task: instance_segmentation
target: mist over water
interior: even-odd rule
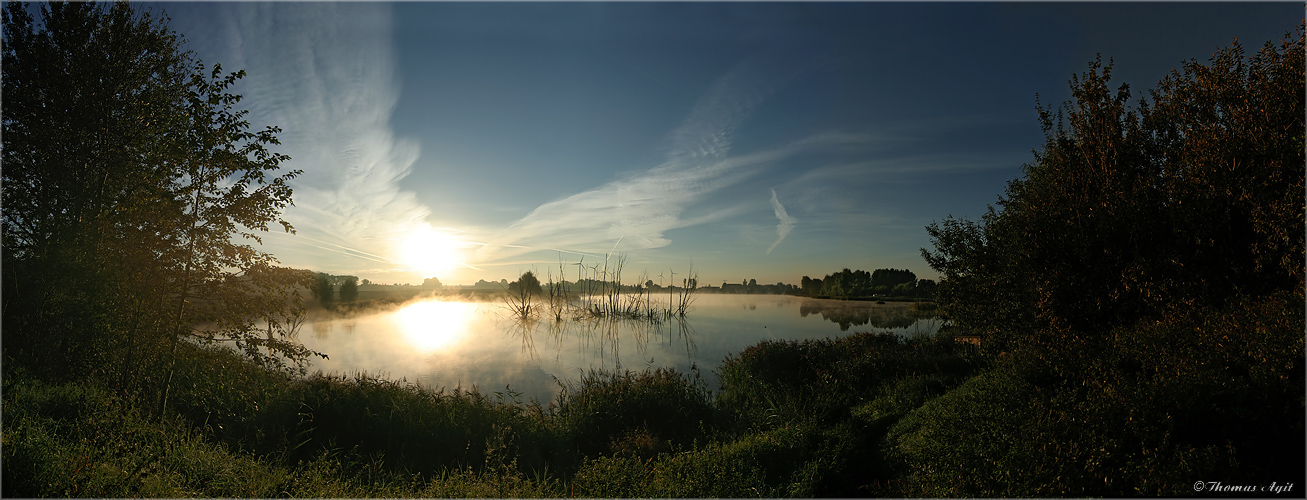
[[[904,336],[935,334],[941,321],[913,310],[910,304],[831,301],[772,295],[704,295],[697,297],[687,317],[656,322],[615,319],[568,321],[517,318],[500,302],[465,302],[437,299],[414,302],[394,310],[310,322],[299,337],[308,348],[328,354],[329,359],[313,359],[310,370],[351,375],[360,372],[418,383],[433,388],[476,388],[483,393],[505,392],[506,387],[526,401],[534,398],[545,403],[557,394],[560,381],[575,380],[588,370],[633,371],[663,367],[689,372],[696,368],[714,391],[718,380],[714,371],[726,356],[764,340],[800,340],[842,336],[857,332],[889,332]]]

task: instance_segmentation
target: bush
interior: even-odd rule
[[[1093,344],[1032,348],[1015,353],[1011,361],[920,407],[894,426],[886,439],[887,455],[904,475],[904,496],[1171,496],[1192,494],[1195,479],[1216,478],[1229,484],[1303,483],[1305,466],[1302,453],[1304,400],[1301,295],[1289,294],[1235,301],[1219,311],[1173,313],[1166,321],[1113,330],[1109,346]]]
[[[970,345],[954,343],[950,338],[925,338],[906,340],[891,334],[860,333],[836,339],[793,341],[764,341],[727,358],[719,369],[721,389],[716,405],[725,413],[735,415],[735,423],[740,426],[769,428],[787,423],[810,422],[829,424],[848,418],[850,409],[875,398],[883,385],[892,383],[902,377],[935,375],[940,383],[950,387],[973,374],[981,365],[981,359]]]
[[[647,458],[657,453],[691,446],[698,440],[706,438],[714,426],[714,414],[709,392],[700,379],[663,368],[640,373],[628,372],[621,375],[589,372],[576,383],[564,386],[558,397],[557,422],[559,435],[578,456],[595,456],[606,453],[625,453]]]

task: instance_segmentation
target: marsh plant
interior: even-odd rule
[[[583,256],[576,264],[577,277],[575,282],[566,282],[564,264],[560,261],[557,282],[551,269],[546,274],[546,283],[541,284],[533,271],[524,272],[518,281],[509,284],[505,289],[504,302],[511,314],[520,319],[533,319],[545,310],[555,322],[588,319],[618,319],[660,322],[673,318],[684,318],[694,301],[697,290],[697,275],[691,266],[679,286],[667,286],[668,300],[665,304],[655,296],[655,289],[646,271],[634,284],[623,284],[623,274],[627,261],[626,254],[605,254],[603,261],[587,266]],[[673,278],[678,273],[670,271]]]

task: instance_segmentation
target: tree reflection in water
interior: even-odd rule
[[[825,319],[839,325],[842,331],[847,331],[850,327],[868,325],[877,328],[897,329],[912,327],[920,319],[934,319],[938,317],[937,311],[919,311],[910,304],[903,303],[875,304],[870,302],[815,299],[807,299],[800,303],[800,314],[803,318],[813,314],[819,314]]]

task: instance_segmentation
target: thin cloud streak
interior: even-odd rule
[[[784,207],[780,202],[774,189],[771,189],[771,202],[775,215],[779,221],[776,230],[778,235],[777,240],[765,251],[768,255],[779,245],[797,224],[797,220],[788,215]]]
[[[620,179],[540,206],[489,240],[489,244],[477,251],[474,261],[491,262],[546,248],[573,248],[578,253],[601,253],[616,240],[626,249],[648,249],[664,247],[672,243],[665,235],[667,231],[717,220],[730,214],[709,214],[686,218],[686,211],[721,190],[759,174],[760,169],[795,152],[799,146],[729,158],[734,130],[757,106],[798,71],[788,62],[753,59],[739,65],[715,82],[698,102],[682,125],[669,134],[670,148],[665,162],[647,171]]]
[[[271,124],[282,128],[280,151],[292,157],[283,167],[305,171],[293,184],[296,205],[285,210],[284,217],[296,227],[299,236],[270,240],[266,250],[278,256],[292,256],[283,264],[339,273],[357,273],[365,262],[396,265],[392,272],[401,270],[394,259],[404,236],[424,222],[430,211],[412,193],[399,190],[398,182],[408,174],[419,153],[418,144],[397,138],[388,124],[399,95],[389,7],[382,4],[314,3],[241,3],[213,6],[208,19],[225,25],[208,29],[222,38],[197,48],[215,53],[201,55],[207,60],[239,64],[225,69],[246,69],[248,75],[237,90],[251,103],[249,120],[254,125]],[[296,246],[311,246],[332,252],[327,254],[294,251]]]

